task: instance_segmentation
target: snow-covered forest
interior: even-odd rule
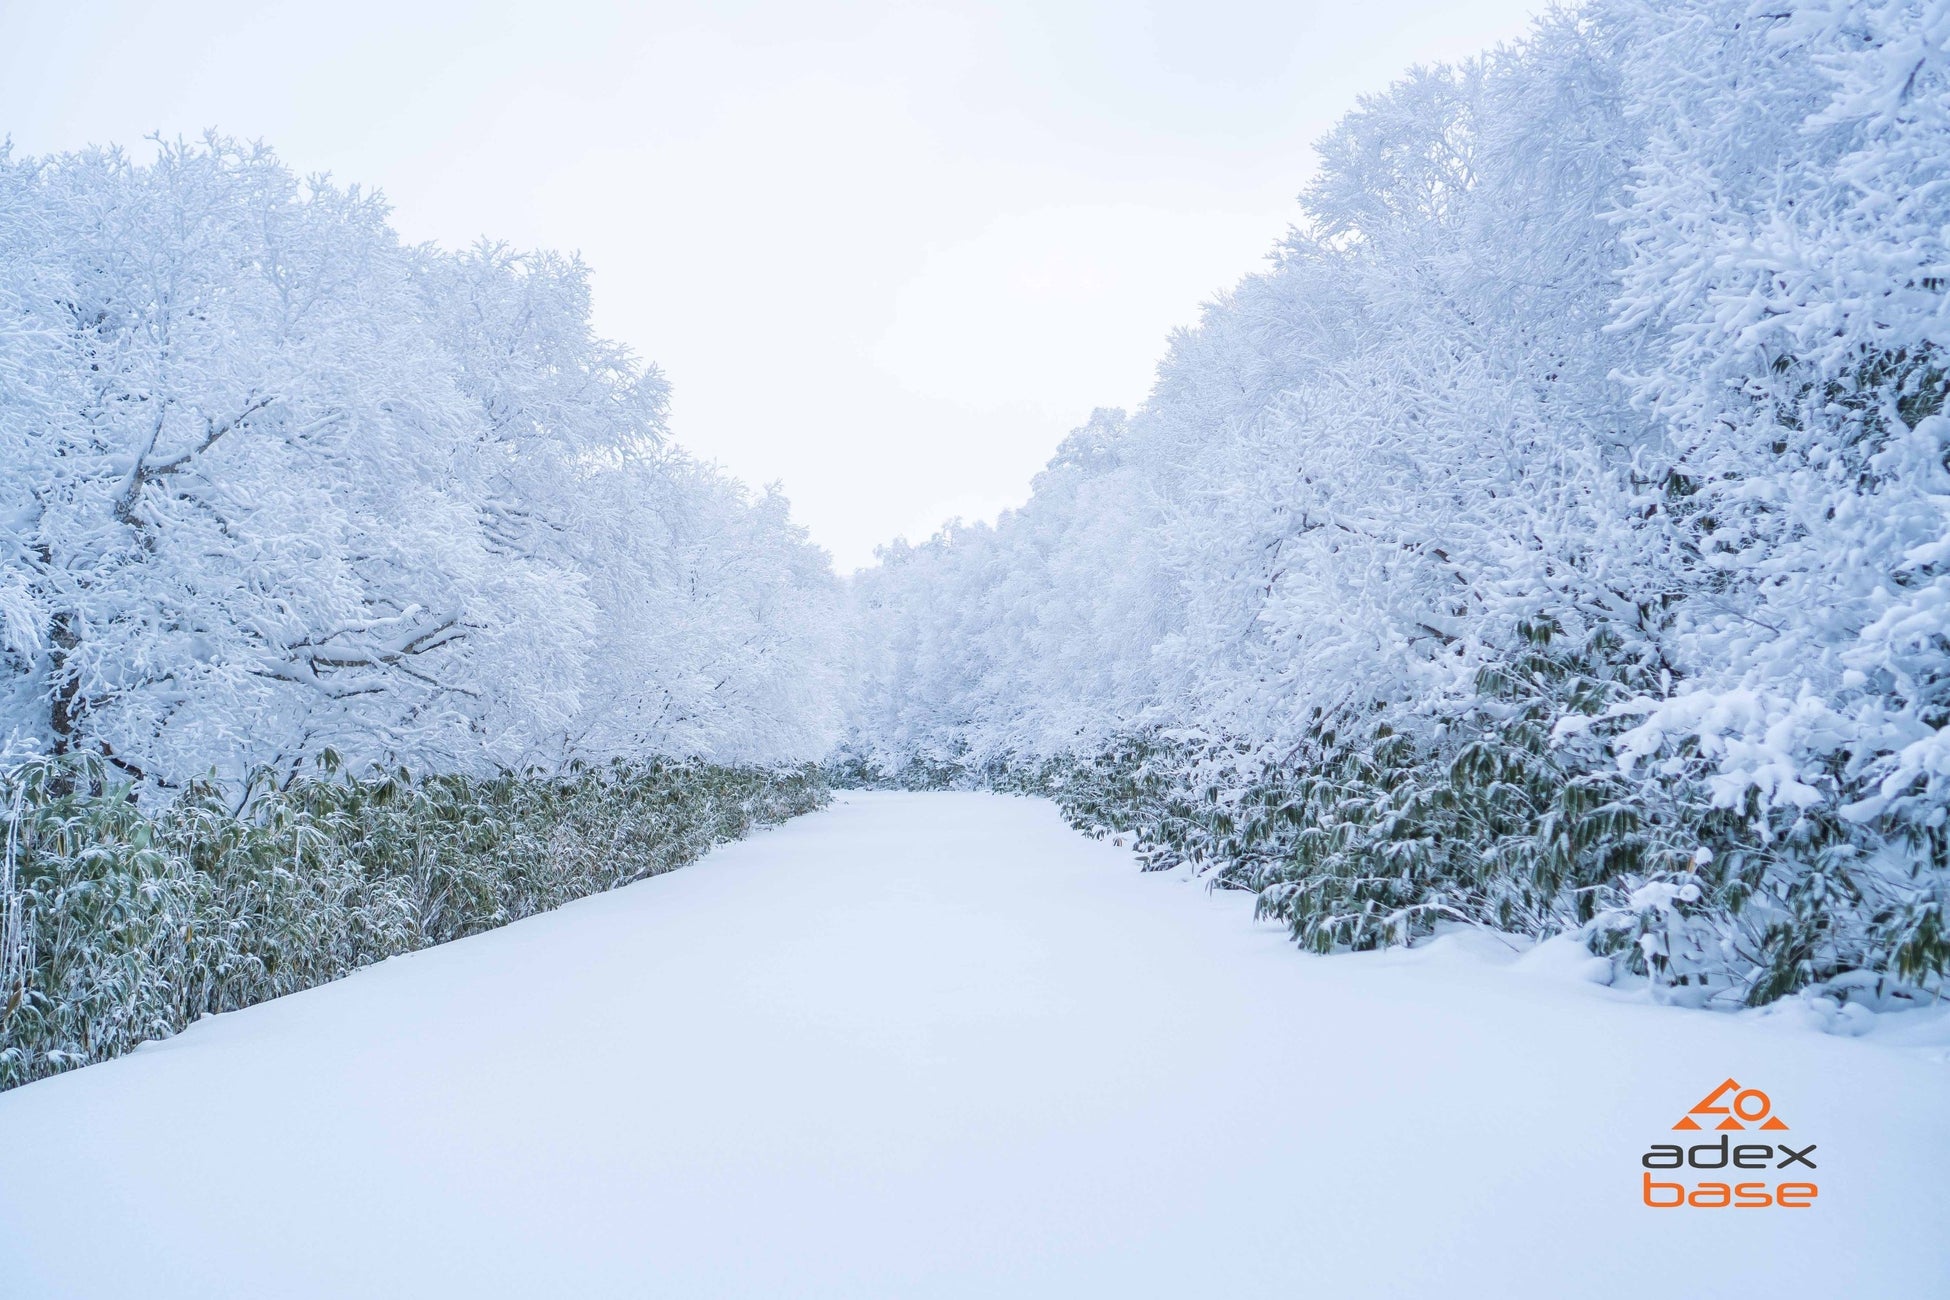
[[[1374,14],[1292,1],[500,6],[456,41],[451,13],[149,11],[127,0],[77,17],[21,14],[0,90],[0,527],[0,1296],[1022,1297],[1950,1295],[1950,355],[1950,0],[1565,0],[1404,1]]]
[[[773,490],[757,494],[672,443],[661,374],[592,330],[589,275],[579,260],[486,243],[458,252],[401,241],[380,199],[226,138],[0,160],[0,993],[0,1087],[115,1053],[190,1022],[689,861],[718,841],[820,805],[830,783],[989,787],[1049,794],[1086,830],[1132,832],[1152,865],[1192,864],[1323,952],[1403,943],[1454,921],[1534,936],[1571,933],[1673,1002],[1736,1007],[1806,990],[1884,1008],[1942,990],[1950,937],[1950,1],[1595,0],[1542,18],[1527,40],[1458,66],[1422,68],[1355,107],[1325,139],[1290,236],[1172,343],[1138,411],[1100,410],[1063,443],[1020,510],[883,550],[880,564],[843,582]]]
[[[164,146],[152,164],[108,150],[51,158],[0,158],[0,466],[0,760],[73,752],[99,753],[134,778],[172,786],[211,771],[233,781],[262,766],[289,771],[330,747],[356,768],[375,761],[471,773],[672,752],[730,762],[816,759],[831,740],[835,579],[775,496],[756,496],[669,444],[663,378],[590,330],[587,271],[573,260],[485,245],[454,254],[400,243],[378,198],[321,178],[302,180],[267,150],[217,139]]]
[[[1051,791],[1082,826],[1137,830],[1153,862],[1197,861],[1321,951],[1402,941],[1457,919],[1535,934],[1573,930],[1679,1002],[1740,1005],[1812,986],[1877,1006],[1940,983],[1950,959],[1950,417],[1950,5],[1938,0],[1755,4],[1747,0],[1601,0],[1543,18],[1527,41],[1455,67],[1423,68],[1357,106],[1325,140],[1296,225],[1271,258],[1176,337],[1141,410],[1101,410],[1060,448],[1022,509],[886,553],[855,585],[853,777],[917,785],[981,782]]]
[[[184,1024],[690,861],[718,841],[819,804],[824,786],[806,770],[835,736],[839,583],[776,494],[756,495],[668,441],[664,379],[591,331],[588,274],[576,260],[485,245],[457,253],[402,244],[374,195],[294,173],[266,149],[217,138],[162,144],[150,163],[111,149],[36,159],[0,154],[0,790],[7,830],[0,888],[0,1087],[122,1051]]]

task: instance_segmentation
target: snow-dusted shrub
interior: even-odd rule
[[[1452,918],[1540,934],[1570,928],[1675,999],[1760,1002],[1815,983],[1868,996],[1940,984],[1950,964],[1950,415],[1950,5],[1938,0],[1599,0],[1543,18],[1527,41],[1459,67],[1419,69],[1329,133],[1297,227],[1273,257],[1175,339],[1143,409],[1100,413],[1059,451],[1023,509],[889,553],[854,585],[852,753],[876,771],[1008,769],[1055,792],[1083,825],[1136,831],[1155,860],[1201,862],[1321,950],[1402,941]]]
[[[324,768],[280,784],[261,771],[237,809],[216,786],[198,782],[167,805],[140,809],[126,780],[105,760],[78,757],[32,761],[0,779],[6,838],[0,893],[0,1088],[122,1053],[141,1041],[171,1034],[202,1014],[234,1009],[334,979],[371,962],[480,931],[691,862],[715,845],[822,805],[826,789],[814,768],[765,769],[663,761],[573,769],[556,774],[416,777],[403,770],[347,779],[329,754]]]

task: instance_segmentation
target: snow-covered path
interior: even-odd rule
[[[0,1095],[0,1295],[36,1297],[1250,1297],[1254,1296],[1853,1297],[1950,1294],[1950,1068],[1924,1054],[1638,1002],[1443,943],[1427,951],[1322,959],[1299,954],[1241,900],[1135,870],[1127,851],[1072,835],[1047,803],[985,796],[846,794],[835,808],[714,853],[702,864],[482,936],[385,963],[335,984],[211,1021],[133,1056]],[[1794,1144],[1817,1143],[1819,1202],[1806,1210],[1650,1210],[1640,1205],[1640,1153],[1726,1076],[1769,1092]]]

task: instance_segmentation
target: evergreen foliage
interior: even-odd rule
[[[526,775],[417,775],[402,769],[352,779],[328,752],[315,770],[283,783],[262,769],[237,798],[210,782],[193,783],[165,805],[139,806],[125,777],[103,759],[86,756],[31,761],[0,777],[6,853],[0,872],[0,1088],[127,1052],[141,1041],[173,1034],[193,1020],[327,982],[375,961],[491,928],[692,862],[714,845],[823,805],[826,787],[814,767],[773,769],[655,760]]]

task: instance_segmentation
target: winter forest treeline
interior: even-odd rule
[[[164,144],[149,164],[112,149],[26,160],[0,152],[0,797],[7,828],[0,870],[0,1087],[112,1054],[189,1022],[689,861],[718,840],[819,804],[824,786],[806,765],[829,747],[838,721],[839,582],[775,494],[754,495],[669,442],[663,378],[590,331],[587,275],[578,261],[484,245],[457,254],[401,244],[374,195],[294,174],[267,150],[218,139]]]
[[[1422,69],[1356,107],[1325,140],[1290,237],[1172,345],[1140,410],[1097,412],[996,525],[955,526],[843,583],[772,493],[754,494],[670,442],[662,377],[590,329],[588,276],[578,261],[485,244],[459,253],[401,243],[380,201],[225,138],[0,163],[0,1088],[124,1050],[188,1022],[689,861],[717,841],[820,804],[827,780],[1044,791],[1089,830],[1132,832],[1153,864],[1191,861],[1323,951],[1408,940],[1454,921],[1538,936],[1570,932],[1673,1001],[1739,1006],[1799,991],[1892,1007],[1942,988],[1950,866],[1950,0],[1600,0],[1541,19],[1528,40],[1458,67]]]
[[[220,140],[164,147],[148,166],[113,150],[29,160],[0,156],[0,458],[0,651],[0,756],[95,752],[135,779],[173,785],[210,771],[234,781],[261,767],[289,771],[329,747],[357,767],[376,761],[471,773],[672,752],[736,762],[816,758],[829,740],[834,694],[824,683],[838,585],[776,496],[756,497],[667,441],[663,378],[590,331],[587,274],[577,261],[483,245],[458,254],[400,243],[378,198],[319,179],[300,180],[265,149]]]
[[[981,781],[1052,792],[1082,826],[1135,831],[1154,862],[1198,862],[1321,951],[1399,941],[1453,920],[1539,935],[1572,930],[1677,1001],[1739,1005],[1804,989],[1891,1006],[1943,979],[1950,872],[1950,417],[1950,5],[1940,0],[1600,0],[1543,18],[1527,41],[1458,67],[1419,70],[1354,109],[1324,141],[1298,224],[1271,259],[1176,337],[1141,410],[1100,412],[1061,447],[1023,509],[889,552],[856,586],[854,777],[912,784]]]

